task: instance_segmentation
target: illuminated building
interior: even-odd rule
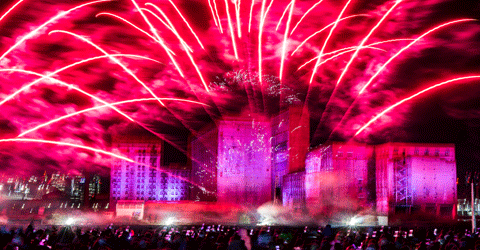
[[[302,106],[292,106],[271,119],[272,143],[272,192],[275,201],[281,203],[283,180],[283,176],[289,173],[301,171],[305,170],[305,157],[309,147],[309,118],[308,114],[302,114]]]
[[[315,148],[308,153],[306,159],[305,182],[305,190],[306,202],[309,210],[313,213],[317,213],[346,212],[353,212],[360,208],[373,208],[374,202],[371,198],[375,188],[368,184],[374,182],[374,174],[371,159],[373,150],[373,146],[362,144],[356,144],[337,142],[334,142]]]
[[[196,138],[191,140],[192,176],[192,180],[195,185],[192,190],[192,199],[198,201],[216,201],[217,197],[217,166],[218,144],[218,130],[216,129],[205,129],[199,132]]]
[[[283,176],[282,199],[283,206],[290,208],[296,211],[304,211],[306,205],[305,202],[305,172],[304,171],[300,172],[287,174]]]
[[[375,149],[376,161],[376,171],[377,211],[382,214],[397,214],[421,212],[447,218],[454,218],[456,213],[456,208],[457,198],[455,148],[453,144],[427,144],[405,143],[389,143],[377,146]]]
[[[122,154],[135,161],[135,163],[128,162],[124,160],[118,160],[112,165],[111,172],[111,177],[110,196],[111,200],[141,200],[172,201],[187,200],[190,196],[190,185],[189,183],[191,171],[185,167],[172,165],[166,166],[160,166],[163,145],[161,141],[143,140],[141,138],[136,141],[122,142],[117,142],[117,147]]]
[[[459,199],[458,202],[457,208],[457,212],[458,216],[470,217],[472,216],[472,212],[471,199]],[[474,208],[476,216],[480,215],[480,199],[476,198],[474,200]]]
[[[230,117],[224,119],[218,123],[218,158],[217,181],[217,200],[220,202],[228,202],[248,206],[257,207],[266,202],[271,201],[271,163],[270,122],[259,118],[254,119],[245,117],[239,118]]]
[[[96,197],[96,196],[100,194],[101,186],[101,179],[99,175],[93,175],[93,176],[90,181],[88,185],[89,190],[89,194],[90,198]]]
[[[79,176],[75,176],[71,177],[70,182],[69,192],[70,194],[70,199],[76,201],[83,201],[84,197],[84,188],[86,180],[84,176],[78,175]]]

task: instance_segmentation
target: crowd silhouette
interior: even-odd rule
[[[461,227],[445,228],[419,228],[409,229],[394,227],[333,228],[329,225],[322,227],[246,227],[213,225],[189,226],[112,226],[92,228],[69,226],[43,226],[35,227],[32,223],[25,228],[9,226],[2,226],[0,230],[0,249],[48,249],[97,250],[130,249],[178,249],[182,250],[191,249],[214,250],[283,250],[287,249],[298,250],[406,250],[414,249],[423,250],[455,250],[480,249],[480,239],[477,233],[472,234],[469,230]]]

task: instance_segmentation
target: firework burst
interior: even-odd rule
[[[446,11],[455,1],[430,0],[426,1],[310,1],[270,0],[244,1],[234,0],[152,1],[128,0],[72,1],[67,4],[54,0],[2,2],[0,21],[0,79],[0,127],[1,131],[0,164],[11,167],[39,166],[61,169],[66,166],[76,168],[86,164],[101,166],[107,165],[104,157],[99,157],[96,152],[108,153],[113,137],[124,134],[152,134],[171,143],[181,150],[186,150],[187,137],[207,124],[226,115],[249,112],[272,116],[288,105],[302,106],[310,112],[312,145],[330,139],[373,141],[384,139],[416,140],[409,135],[408,126],[417,119],[411,116],[413,99],[427,98],[428,93],[455,88],[455,98],[446,94],[436,97],[449,113],[465,109],[458,104],[475,102],[477,91],[463,92],[465,84],[474,85],[479,84],[480,27],[473,13],[478,13],[479,6],[466,3],[455,3],[461,12]],[[45,141],[51,145],[57,142],[54,150],[45,150]],[[15,144],[29,140],[28,147]]]

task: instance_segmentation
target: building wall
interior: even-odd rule
[[[300,211],[304,210],[305,206],[305,173],[303,170],[302,172],[292,173],[285,175],[283,181],[284,186],[283,187],[282,201],[284,206],[296,211]]]
[[[387,143],[376,147],[377,211],[383,214],[393,214],[401,212],[411,212],[414,210],[449,217],[455,216],[456,206],[457,201],[455,149],[453,144],[426,144],[404,143]]]
[[[281,196],[283,184],[283,176],[288,173],[289,165],[289,158],[288,141],[289,137],[288,128],[289,125],[288,120],[288,112],[284,112],[277,116],[272,118],[271,122],[272,140],[272,178],[272,189],[271,193],[275,201],[281,202]]]
[[[192,200],[201,201],[217,201],[217,167],[218,145],[218,129],[212,129],[202,133],[192,140],[191,144],[192,168],[192,177],[193,183],[198,186],[193,186],[192,196]]]
[[[162,144],[158,142],[133,142],[131,143],[118,143],[117,148],[122,154],[135,161],[142,164],[133,163],[122,160],[115,161],[111,168],[111,185],[110,196],[112,200],[143,200],[172,201],[185,200],[189,198],[190,194],[190,185],[189,183],[191,170],[185,169],[171,169],[160,165]]]
[[[301,171],[305,171],[305,158],[309,148],[309,118],[308,114],[302,115],[302,106],[295,107],[291,107],[271,119],[272,143],[272,194],[275,200],[279,200],[279,204],[281,202],[283,181],[283,176],[289,173]]]
[[[218,201],[223,202],[229,202],[237,204],[243,204],[247,206],[258,206],[271,200],[271,159],[270,128],[269,123],[261,120],[239,120],[236,118],[231,119],[227,118],[219,123],[218,132],[218,168],[217,185]]]
[[[347,212],[356,210],[360,208],[364,209],[373,207],[372,200],[368,198],[371,191],[369,185],[373,178],[369,174],[369,161],[372,156],[373,147],[365,144],[350,144],[337,142],[333,142],[310,151],[306,158],[306,164],[305,189],[307,206],[314,213],[329,213],[333,211],[339,212],[343,211]]]

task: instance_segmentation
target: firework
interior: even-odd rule
[[[19,0],[6,4],[0,18],[2,46],[0,53],[0,98],[2,137],[10,142],[27,142],[14,137],[31,136],[31,143],[53,143],[76,138],[103,149],[112,145],[105,137],[130,132],[153,134],[171,142],[179,149],[185,149],[185,142],[174,138],[186,130],[193,135],[207,124],[232,114],[258,113],[267,116],[278,113],[288,104],[303,105],[317,129],[314,140],[321,141],[335,132],[341,132],[344,139],[364,140],[359,135],[364,135],[380,118],[394,115],[389,111],[440,86],[461,81],[478,82],[473,66],[464,66],[480,54],[475,36],[480,33],[478,23],[467,16],[450,15],[437,21],[434,10],[448,1],[386,1],[378,5],[365,1],[219,0],[149,2],[137,0],[107,1],[86,1],[76,6],[38,1]],[[421,76],[400,76],[398,72],[432,48],[440,48],[453,54],[451,64],[416,69]],[[422,86],[426,81],[453,79],[428,87]],[[361,104],[361,115],[351,112]],[[417,11],[420,4],[432,11]],[[14,160],[5,160],[5,165],[15,165]],[[411,95],[411,89],[425,89]],[[61,144],[77,148],[81,145]],[[452,78],[459,75],[469,76]]]

